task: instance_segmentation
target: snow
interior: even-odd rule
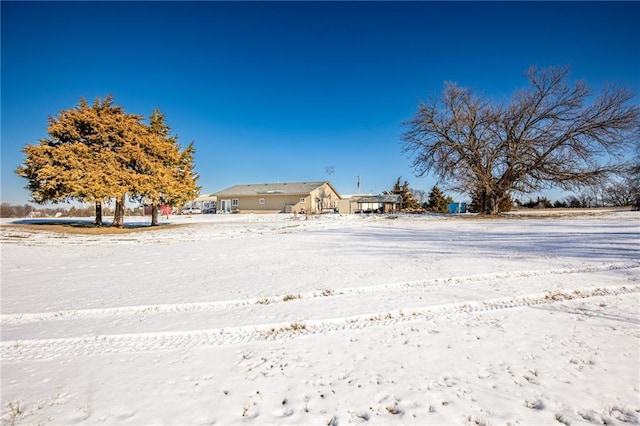
[[[71,235],[1,226],[2,421],[6,424],[123,424],[127,425],[288,424],[640,424],[640,213],[598,210],[592,214],[494,219],[441,216],[395,216],[327,215],[307,220],[286,215],[200,215],[171,217],[160,222],[181,225],[144,232],[112,235]]]

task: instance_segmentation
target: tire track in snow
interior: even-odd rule
[[[498,280],[517,278],[544,277],[544,276],[602,272],[640,268],[640,262],[628,262],[597,265],[578,268],[564,268],[545,270],[517,271],[471,275],[458,277],[438,278],[397,283],[384,284],[362,287],[350,287],[338,289],[327,289],[277,296],[210,302],[201,302],[174,304],[163,304],[76,310],[62,310],[53,312],[4,314],[0,315],[0,324],[23,324],[42,321],[90,318],[105,318],[129,315],[173,313],[209,311],[255,305],[281,303],[304,299],[352,294],[369,293],[405,288],[426,287],[441,285],[456,284],[475,281]]]
[[[178,331],[132,334],[102,335],[87,337],[35,340],[25,340],[5,341],[0,344],[2,361],[19,361],[118,353],[151,352],[169,350],[188,350],[194,347],[228,345],[259,341],[278,340],[346,330],[357,330],[375,326],[386,326],[409,321],[428,320],[451,314],[477,313],[523,307],[558,303],[571,300],[595,297],[640,293],[640,285],[632,286],[590,287],[565,292],[558,291],[513,297],[506,297],[481,301],[468,301],[434,306],[409,308],[394,311],[328,319],[256,325],[204,330]]]

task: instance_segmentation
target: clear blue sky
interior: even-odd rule
[[[286,181],[330,180],[341,194],[357,193],[357,175],[361,181],[361,193],[389,190],[399,175],[413,187],[429,191],[435,182],[431,177],[415,178],[408,158],[401,150],[402,122],[411,118],[420,99],[439,94],[446,80],[479,90],[492,97],[501,99],[527,83],[522,73],[530,66],[571,65],[575,78],[583,78],[597,90],[606,82],[624,85],[640,95],[640,2],[100,2],[1,2],[1,106],[2,202],[25,203],[31,197],[14,171],[24,158],[19,149],[46,136],[47,116],[75,106],[82,95],[89,100],[111,94],[127,111],[147,116],[158,106],[183,145],[195,141],[197,170],[204,193],[214,192],[235,184]],[[335,172],[328,177],[325,166],[333,166]]]

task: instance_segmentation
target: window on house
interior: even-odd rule
[[[301,197],[299,202],[302,203],[306,203],[306,198],[302,197]]]
[[[261,198],[260,197],[259,202],[260,205],[264,205],[265,203],[265,198]]]
[[[239,199],[232,199],[232,206],[234,207],[238,207],[239,205]]]

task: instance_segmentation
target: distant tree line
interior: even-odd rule
[[[34,202],[41,204],[64,202],[72,200],[95,205],[95,225],[102,226],[103,205],[115,199],[113,226],[122,227],[126,212],[125,201],[129,200],[152,206],[152,225],[158,225],[158,205],[178,205],[196,197],[199,190],[196,183],[198,177],[194,170],[194,151],[193,143],[182,149],[166,123],[164,115],[157,109],[152,112],[147,123],[143,123],[143,117],[125,112],[124,108],[114,104],[113,98],[109,96],[103,99],[97,98],[91,106],[83,97],[75,108],[60,111],[55,117],[49,117],[48,136],[35,144],[28,144],[23,149],[25,159],[15,172],[26,180]]]
[[[614,180],[610,182],[588,187],[577,193],[569,195],[565,199],[553,201],[546,197],[541,196],[523,201],[517,199],[513,200],[509,197],[502,200],[499,207],[501,212],[507,212],[517,207],[530,208],[586,208],[609,207],[631,207],[636,210],[640,210],[640,193],[637,181],[627,180]],[[454,202],[453,198],[445,194],[436,184],[428,194],[422,190],[411,188],[407,180],[401,183],[401,178],[398,178],[392,190],[384,191],[385,194],[396,194],[401,196],[402,200],[401,211],[405,213],[448,213],[450,204]],[[475,196],[467,206],[467,211],[471,213],[482,213],[484,205],[483,200]]]
[[[16,205],[8,203],[0,203],[0,217],[5,218],[49,217],[93,217],[95,214],[95,206],[90,205],[65,207],[35,207],[29,204],[20,205]],[[126,207],[124,213],[128,216],[138,216],[143,214],[142,209],[138,208],[130,208]],[[103,205],[102,210],[104,215],[113,215],[115,210],[113,207]]]
[[[579,192],[568,196],[562,200],[552,201],[545,197],[539,197],[525,201],[515,200],[514,203],[522,207],[531,208],[586,208],[609,207],[626,207],[630,206],[637,211],[640,206],[640,194],[637,186],[633,186],[632,182],[627,180],[623,181],[615,181],[611,183],[594,186],[586,188]]]

